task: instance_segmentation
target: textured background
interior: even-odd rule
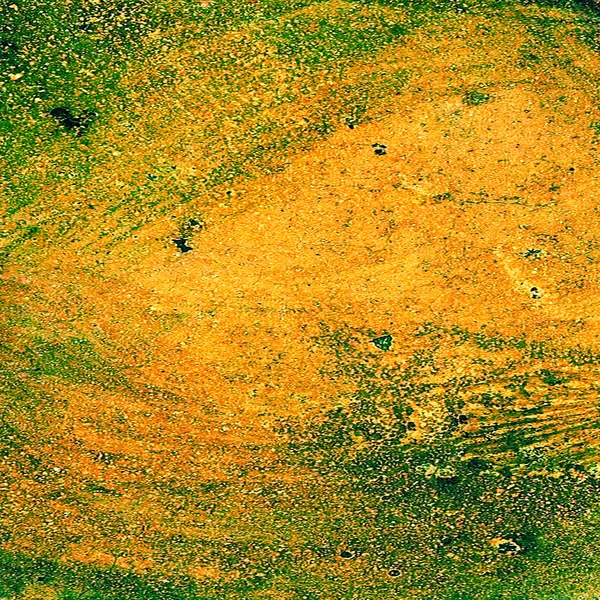
[[[251,1],[33,2],[0,3],[0,183],[2,211],[0,234],[0,599],[95,599],[592,599],[598,586],[598,504],[599,274],[597,145],[600,139],[599,66],[600,17],[585,5],[566,2]],[[53,118],[55,108],[68,108],[70,118]]]

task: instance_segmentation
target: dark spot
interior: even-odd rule
[[[147,177],[150,181],[156,181],[158,180],[158,176],[148,172]]]
[[[465,463],[468,469],[474,472],[479,472],[487,469],[488,467],[486,462],[480,458],[476,457],[470,459]]]
[[[186,242],[187,242],[187,238],[181,237],[183,238],[177,238],[173,239],[173,241],[178,249],[183,253],[187,252],[192,250],[193,248],[187,245]]]
[[[436,480],[438,484],[442,487],[451,487],[455,485],[459,482],[459,478],[457,476],[453,475],[451,476],[440,476],[436,477]]]
[[[392,25],[391,26],[389,30],[392,35],[396,36],[400,36],[405,34],[406,33],[406,29],[401,25],[397,23],[396,23]]]
[[[12,42],[8,40],[4,39],[0,39],[0,60],[8,60],[14,57],[18,53],[18,49],[16,45]]]
[[[115,463],[115,458],[117,458],[117,455],[109,452],[100,451],[95,454],[96,460],[103,463],[107,465],[111,465]]]
[[[553,386],[563,384],[564,380],[551,371],[544,369],[539,372],[542,381],[548,385]]]
[[[406,423],[406,426],[408,430],[412,431],[416,430],[416,425],[414,422],[410,421]]]
[[[499,473],[505,477],[510,478],[512,477],[512,470],[507,464],[499,469]]]
[[[85,33],[90,33],[94,31],[94,25],[88,22],[83,22],[77,25],[79,30]]]
[[[98,117],[98,113],[94,110],[88,109],[83,112],[79,117],[80,120],[84,123],[90,123],[94,121]]]
[[[50,96],[49,95],[46,89],[42,86],[38,84],[37,89],[37,96],[41,99],[46,99]]]
[[[443,192],[445,193],[438,194],[433,196],[433,200],[437,202],[441,202],[447,200],[451,200],[453,195],[449,192]]]
[[[542,251],[539,249],[527,249],[523,254],[525,258],[532,258],[539,259],[541,256]]]
[[[194,218],[190,218],[185,225],[186,230],[187,229],[196,230],[201,230],[205,227],[203,222],[199,220]]]
[[[375,346],[381,350],[386,351],[390,349],[392,342],[392,336],[388,334],[381,336],[376,338],[371,341]]]
[[[342,552],[341,550],[340,556],[345,559],[350,559],[354,557],[355,555],[355,553],[348,550],[343,550]]]
[[[531,296],[533,299],[537,299],[541,298],[541,291],[536,287],[532,287],[530,290]]]
[[[585,473],[585,467],[582,465],[577,463],[567,462],[569,463],[565,463],[564,467],[571,470],[575,471],[579,473]]]
[[[518,554],[524,554],[529,553],[535,550],[537,545],[536,540],[535,534],[530,531],[524,531],[509,537],[519,547]]]
[[[109,495],[116,496],[120,495],[118,491],[98,484],[92,483],[88,483],[83,486],[84,490],[92,493],[96,493]]]
[[[441,538],[440,543],[442,546],[446,547],[450,545],[454,542],[454,538],[445,536],[447,537],[445,537]]]
[[[52,116],[60,122],[62,122],[73,118],[71,112],[68,108],[62,107],[55,107],[50,111],[50,115]]]
[[[92,110],[86,110],[79,116],[74,116],[68,108],[64,107],[55,107],[50,111],[50,115],[56,119],[58,123],[68,130],[74,130],[78,136],[82,136],[87,130],[92,123],[98,116],[96,112]]]
[[[386,153],[386,146],[382,144],[377,143],[373,143],[372,146],[376,155],[385,155]]]
[[[11,539],[12,535],[9,529],[2,527],[0,527],[0,543],[4,543],[9,541]]]
[[[388,571],[388,575],[391,577],[397,577],[401,574],[399,570],[393,568]]]
[[[515,542],[511,540],[507,540],[501,542],[498,546],[498,551],[503,554],[516,554],[521,552],[522,548]]]
[[[450,416],[451,422],[453,427],[458,427],[458,426],[466,424],[468,421],[468,416],[463,414],[458,414],[460,415],[452,415]]]
[[[476,106],[481,105],[486,103],[490,100],[491,96],[489,94],[475,90],[466,93],[462,100],[464,104],[471,106]]]

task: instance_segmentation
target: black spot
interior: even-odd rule
[[[477,457],[469,459],[466,463],[467,468],[471,471],[475,472],[479,472],[487,469],[488,465],[485,461]]]
[[[436,477],[436,481],[440,487],[444,488],[448,487],[452,487],[456,485],[459,481],[459,477],[452,475],[454,476],[446,476]]]
[[[70,110],[64,107],[55,107],[50,111],[50,115],[52,116],[60,122],[64,122],[64,121],[72,119],[73,117]]]
[[[416,430],[416,425],[414,422],[410,421],[406,423],[406,426],[408,430],[412,431]]]
[[[56,119],[58,123],[68,130],[74,130],[78,136],[82,136],[97,117],[98,116],[96,112],[92,110],[86,110],[79,116],[75,116],[67,107],[55,107],[50,111],[50,115]]]
[[[156,181],[158,180],[158,176],[148,172],[147,177],[150,181]]]
[[[186,229],[195,230],[202,230],[205,226],[204,222],[201,221],[195,218],[191,218],[186,222],[185,227]]]
[[[515,542],[511,540],[501,542],[498,546],[498,551],[503,554],[515,554],[521,552],[522,548]]]
[[[194,249],[186,244],[187,240],[188,239],[183,237],[181,238],[177,238],[173,239],[173,241],[179,250],[183,253],[193,250],[191,249]]]
[[[523,554],[530,553],[535,551],[537,547],[537,542],[536,537],[534,533],[530,531],[523,531],[510,537],[519,547],[518,553]]]
[[[564,383],[564,379],[560,378],[560,377],[551,371],[543,369],[539,372],[542,381],[548,385],[554,386],[556,385],[560,385]]]
[[[93,121],[97,119],[98,115],[99,114],[95,111],[90,109],[83,111],[79,117],[79,119],[83,122],[81,123],[86,123],[91,124]]]
[[[524,254],[525,259],[526,258],[534,258],[539,259],[541,256],[542,251],[539,249],[527,249]]]
[[[568,462],[564,464],[564,468],[572,470],[581,473],[585,473],[585,468],[583,465],[575,463],[569,462]]]
[[[459,414],[457,418],[459,424],[466,424],[468,421],[468,416],[463,414]]]
[[[72,114],[69,110],[63,107],[58,107],[53,109],[50,113],[62,126],[69,130],[78,130],[83,125],[80,119]]]
[[[9,60],[15,57],[18,53],[18,49],[16,45],[12,42],[8,40],[4,39],[0,39],[0,60]]]
[[[355,555],[355,553],[348,550],[343,550],[342,552],[341,550],[340,556],[345,559],[350,559],[354,557]]]
[[[388,575],[391,577],[397,577],[401,574],[399,570],[393,568],[388,571]]]
[[[443,192],[445,193],[438,194],[433,196],[433,199],[437,202],[441,202],[447,200],[451,200],[453,195],[449,192]]]
[[[537,299],[541,298],[541,293],[538,287],[532,287],[530,290],[531,296],[533,299]]]
[[[112,465],[117,457],[117,455],[109,452],[98,451],[95,455],[96,460],[103,463],[107,465]]]
[[[385,155],[386,153],[386,146],[378,143],[373,143],[372,146],[376,155]]]
[[[388,334],[380,336],[370,341],[375,345],[375,346],[381,350],[386,351],[390,349],[392,342],[392,336]]]

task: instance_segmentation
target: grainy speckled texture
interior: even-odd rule
[[[322,2],[318,1],[92,2],[0,4],[1,192],[0,273],[0,599],[357,599],[500,599],[581,600],[597,597],[598,500],[599,276],[598,184],[600,16],[577,2]]]

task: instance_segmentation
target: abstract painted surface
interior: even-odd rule
[[[15,1],[0,4],[0,196],[3,210],[0,232],[0,599],[123,600],[267,599],[304,600],[470,599],[585,600],[600,597],[600,420],[600,250],[598,156],[600,149],[600,16],[593,2],[460,0],[297,0]]]

